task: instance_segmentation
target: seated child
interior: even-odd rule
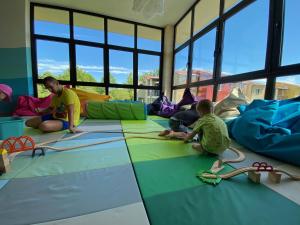
[[[78,97],[75,92],[60,85],[58,81],[54,78],[49,76],[49,77],[44,78],[43,82],[46,89],[47,89],[54,94],[50,106],[46,109],[42,110],[38,109],[37,110],[42,116],[35,117],[26,121],[26,125],[30,127],[37,128],[44,132],[51,132],[68,129],[73,133],[77,132],[76,131],[76,127],[79,123],[80,117],[80,102]]]
[[[11,87],[8,87],[10,86],[4,84],[0,84],[0,101],[10,101],[12,96],[12,91]]]
[[[195,127],[191,133],[179,132],[171,132],[166,136],[184,139],[185,142],[187,142],[193,138],[197,133],[200,139],[200,143],[193,143],[192,147],[202,153],[207,152],[205,153],[220,154],[223,152],[229,147],[230,143],[230,139],[228,133],[227,127],[223,120],[213,114],[213,103],[209,100],[203,100],[198,103],[196,108],[200,116],[200,118],[196,123]]]

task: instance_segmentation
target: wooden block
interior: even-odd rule
[[[252,182],[256,183],[260,183],[260,179],[261,175],[259,172],[255,171],[249,171],[248,173],[248,177]]]
[[[278,184],[279,182],[280,184],[282,174],[281,173],[273,172],[269,172],[268,175],[269,180],[273,182]]]

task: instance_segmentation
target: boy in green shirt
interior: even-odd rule
[[[199,115],[200,115],[200,119],[196,123],[192,132],[191,133],[170,131],[166,136],[168,137],[182,139],[187,143],[197,134],[198,134],[200,141],[199,143],[194,143],[192,146],[194,149],[202,153],[207,152],[207,153],[220,154],[228,148],[230,144],[230,139],[228,133],[227,127],[223,120],[213,114],[213,105],[211,101],[206,99],[201,101],[197,104],[196,109]],[[163,137],[164,135],[159,134]]]
[[[80,102],[78,97],[76,93],[69,89],[63,87],[55,78],[51,77],[46,77],[43,81],[45,88],[49,90],[53,94],[52,101],[50,105],[47,109],[42,110],[36,109],[42,116],[35,117],[26,121],[26,125],[29,127],[37,128],[44,132],[51,132],[68,129],[73,133],[77,132],[76,131],[76,127],[79,123],[80,117]]]
[[[187,134],[183,141],[187,142],[191,139],[197,134],[198,134],[200,138],[200,143],[196,143],[192,145],[193,148],[201,152],[206,152],[216,154],[220,154],[226,150],[230,145],[230,139],[228,133],[227,127],[223,120],[213,114],[213,103],[209,100],[203,100],[198,103],[197,108],[200,118],[196,123],[192,132]]]

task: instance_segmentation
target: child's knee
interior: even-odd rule
[[[39,129],[40,130],[44,132],[49,132],[50,131],[50,127],[47,121],[42,122],[41,125],[40,123],[38,127]]]

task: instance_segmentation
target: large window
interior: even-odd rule
[[[268,0],[260,0],[253,3],[230,18],[225,23],[225,27],[224,46],[223,53],[222,76],[234,75],[259,70],[264,69],[265,65],[266,49],[267,45],[268,23]]]
[[[300,21],[299,13],[300,9],[300,1],[294,0],[286,0],[285,2],[284,25],[283,46],[282,61],[282,65],[296,64],[300,63],[300,42],[299,44],[300,36],[300,31],[298,28]]]
[[[51,6],[37,3],[31,3],[32,32],[32,55],[33,79],[35,83],[35,92],[37,96],[42,97],[49,95],[49,91],[45,90],[42,84],[42,79],[47,76],[52,76],[57,78],[61,83],[78,89],[100,94],[107,94],[111,95],[111,99],[118,100],[140,100],[146,102],[150,102],[160,94],[161,90],[161,65],[163,54],[162,44],[163,42],[163,28],[148,25],[105,16],[94,13],[90,13],[67,8]]]
[[[199,99],[207,98],[216,101],[221,101],[233,91],[239,91],[244,94],[249,101],[256,99],[285,99],[300,96],[300,46],[299,42],[300,33],[297,27],[300,21],[298,14],[300,10],[300,1],[292,0],[273,1],[263,0],[250,1],[246,0],[200,0],[186,12],[184,17],[176,23],[175,28],[174,52],[172,92],[172,100],[176,102],[180,100],[185,87],[190,87],[193,94]],[[193,24],[193,35],[190,35],[190,28]]]

